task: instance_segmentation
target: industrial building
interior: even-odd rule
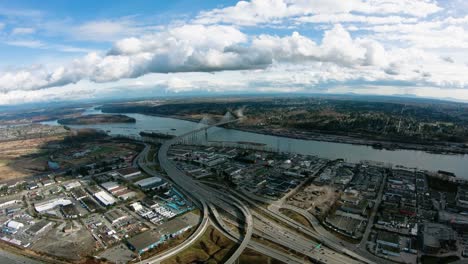
[[[61,207],[61,211],[64,217],[67,218],[77,218],[81,215],[77,209],[74,204],[69,204]]]
[[[77,200],[80,200],[88,196],[87,195],[85,192],[82,188],[74,188],[76,189],[72,189],[71,192],[72,196]]]
[[[69,199],[62,197],[57,197],[59,198],[54,198],[50,200],[38,203],[35,204],[35,210],[40,213],[46,211],[50,210],[57,206],[64,206],[72,203]]]
[[[376,250],[381,253],[385,255],[395,256],[399,256],[400,254],[400,237],[396,234],[382,231],[378,233],[376,243]]]
[[[24,225],[23,223],[12,220],[9,221],[5,224],[7,225],[5,225],[8,231],[8,232],[13,234],[15,233],[24,227]]]
[[[129,239],[128,239],[127,243],[130,249],[138,253],[139,254],[141,254],[155,247],[159,244],[163,242],[161,235],[157,232],[153,230],[149,230],[147,231],[142,233],[136,236]]]
[[[86,197],[80,200],[80,201],[84,208],[85,207],[88,211],[92,212],[96,212],[95,211],[100,208],[98,204],[90,197]]]
[[[130,178],[136,177],[141,175],[141,171],[139,169],[131,167],[127,168],[124,168],[117,171],[118,174],[123,178],[127,180],[132,179]]]
[[[69,182],[63,183],[63,187],[68,191],[69,191],[74,188],[81,186],[80,182],[76,181],[71,181]]]
[[[101,191],[94,194],[95,198],[102,204],[105,206],[109,206],[112,205],[117,202],[116,201],[115,198],[111,196],[111,195],[104,191]]]
[[[125,190],[125,191],[118,194],[117,196],[120,200],[127,201],[125,200],[131,199],[137,196],[137,193],[133,191],[127,190]]]
[[[136,182],[135,184],[139,187],[144,190],[158,189],[163,188],[168,184],[160,178],[158,177],[150,177]]]
[[[456,249],[457,239],[457,235],[455,231],[451,228],[445,225],[434,223],[425,223],[423,227],[422,234],[423,253],[433,254],[438,253],[442,249],[447,249],[452,250]]]
[[[44,220],[42,220],[32,225],[26,232],[31,235],[34,236],[40,235],[41,234],[48,230],[53,226],[53,222],[51,222]]]
[[[110,192],[115,189],[119,188],[119,184],[116,182],[104,182],[106,183],[102,183],[101,186],[102,187],[109,192]]]
[[[156,229],[147,231],[129,239],[128,244],[129,248],[140,254],[151,249],[155,247],[159,244],[164,242],[168,238],[172,236],[176,236],[188,230],[192,225],[197,223],[196,216],[195,219],[191,219],[191,218],[186,221],[176,218],[169,221],[161,225],[159,225]]]
[[[108,219],[111,224],[114,224],[127,218],[127,215],[120,209],[114,209],[116,210],[112,210],[104,214],[104,216]]]

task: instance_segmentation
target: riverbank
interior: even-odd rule
[[[282,130],[264,129],[240,127],[234,127],[233,129],[249,132],[267,135],[305,140],[310,140],[328,142],[358,145],[363,145],[372,147],[376,149],[397,150],[414,150],[423,151],[434,154],[453,155],[463,155],[468,154],[468,147],[442,146],[438,145],[416,144],[401,142],[386,141],[357,138],[349,136],[333,135],[310,132],[291,130],[286,131]]]
[[[395,150],[413,150],[422,151],[433,154],[452,155],[464,155],[468,154],[468,146],[463,147],[463,144],[459,144],[447,143],[447,146],[438,145],[420,144],[402,142],[366,139],[349,136],[327,134],[294,130],[263,128],[244,127],[231,124],[228,128],[241,131],[286,138],[290,138],[304,140],[311,140],[325,142],[339,143],[356,145],[369,146],[376,149]],[[180,116],[169,116],[150,114],[147,115],[165,118],[170,118],[193,122],[198,123],[200,120],[188,117]]]

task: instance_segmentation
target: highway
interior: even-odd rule
[[[183,138],[213,127],[239,121],[237,120],[232,120],[200,128],[177,137],[166,141],[159,149],[158,156],[160,167],[165,171],[172,182],[176,186],[187,194],[203,208],[203,223],[207,223],[210,216],[213,218],[217,228],[223,230],[228,237],[240,243],[234,254],[228,259],[226,263],[234,263],[246,247],[252,248],[270,257],[277,258],[283,253],[254,241],[250,239],[253,234],[258,234],[265,237],[269,240],[322,263],[359,263],[363,262],[372,263],[367,261],[362,261],[358,258],[351,258],[344,254],[340,251],[336,252],[326,247],[321,247],[320,250],[316,250],[317,243],[306,237],[298,234],[294,229],[299,230],[303,233],[310,236],[312,232],[300,229],[304,228],[290,219],[285,217],[279,217],[282,222],[286,222],[291,228],[280,225],[268,218],[277,218],[276,213],[266,210],[260,214],[252,210],[244,203],[245,199],[239,199],[230,193],[226,192],[220,192],[220,190],[212,188],[197,181],[180,170],[173,162],[168,159],[167,154],[170,147],[174,144],[180,142]],[[244,235],[240,236],[222,224],[222,218],[213,209],[215,206],[221,208],[228,213],[235,217],[237,221],[244,223]],[[181,251],[190,245],[196,239],[193,239],[177,249],[173,250],[168,254],[163,254],[144,261],[144,263],[156,263]],[[142,155],[139,156],[139,165],[148,174],[153,175],[157,173],[147,166],[145,162],[149,148],[145,148]],[[198,237],[204,232],[200,227],[191,237]],[[288,260],[287,263],[295,263],[298,259],[289,259],[283,256],[282,258]],[[247,202],[251,206],[258,207],[255,203]],[[315,232],[311,236],[318,236]],[[238,216],[240,211],[242,217]],[[265,214],[270,217],[262,215]]]

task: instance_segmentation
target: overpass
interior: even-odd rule
[[[230,193],[222,192],[201,183],[187,175],[168,159],[167,154],[170,147],[175,144],[180,143],[186,138],[201,132],[205,132],[212,127],[221,126],[240,121],[240,119],[224,120],[215,124],[203,126],[169,140],[162,144],[158,152],[158,157],[161,168],[165,171],[172,182],[200,205],[203,211],[202,220],[203,226],[207,225],[209,216],[215,217],[212,224],[220,224],[215,226],[225,234],[229,234],[229,238],[234,239],[240,243],[235,252],[229,258],[226,263],[234,263],[246,247],[258,249],[261,253],[274,258],[278,258],[280,254],[275,250],[267,246],[251,240],[252,233],[260,234],[274,242],[311,258],[318,262],[339,263],[356,263],[361,261],[339,254],[335,254],[332,250],[322,247],[321,253],[314,251],[315,242],[309,240],[302,236],[298,236],[294,229],[298,225],[285,218],[279,220],[289,222],[286,224],[293,227],[290,229],[271,221],[270,218],[275,219],[279,217],[263,210],[262,214],[250,210],[248,206],[243,202],[247,201],[250,204],[249,200],[242,201]],[[215,212],[214,206],[221,208],[235,215],[235,210],[239,211],[243,215],[242,219],[236,218],[236,221],[243,221],[245,224],[245,235],[241,237],[226,229],[219,214]],[[146,260],[141,263],[156,263],[181,251],[197,239],[190,239],[182,246],[169,252],[167,256],[163,254]],[[144,155],[140,155],[139,164],[144,171],[151,175],[156,173],[144,164],[144,160],[148,152]],[[191,238],[197,238],[205,231],[203,228],[198,228]],[[292,258],[282,257],[289,262],[294,263],[296,259]],[[265,213],[271,218],[265,217]]]

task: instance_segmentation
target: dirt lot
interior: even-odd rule
[[[340,194],[336,192],[335,193],[336,189],[330,186],[319,186],[311,184],[307,186],[300,191],[295,195],[288,199],[287,203],[291,205],[296,206],[303,209],[308,210],[315,215],[320,216],[325,215],[326,213],[336,201],[339,197]]]
[[[39,138],[34,139],[0,142],[0,180],[6,180],[24,177],[36,173],[41,172],[47,169],[47,150],[43,150],[43,146],[51,142],[63,139],[63,136],[55,136],[51,137]],[[38,154],[31,157],[25,155]]]
[[[68,168],[90,163],[112,157],[133,157],[140,151],[141,146],[135,144],[118,142],[102,142],[92,141],[79,144],[67,145],[63,145],[63,136],[53,136],[50,137],[22,140],[0,142],[0,181],[15,179],[49,171],[47,162],[53,155],[53,161],[57,162],[61,168]]]
[[[72,261],[77,261],[85,257],[93,254],[96,247],[95,245],[95,241],[90,233],[80,224],[76,225],[80,228],[69,233],[64,233],[63,230],[64,223],[59,225],[49,232],[36,243],[32,247],[33,250],[46,253],[47,254],[68,259]]]

